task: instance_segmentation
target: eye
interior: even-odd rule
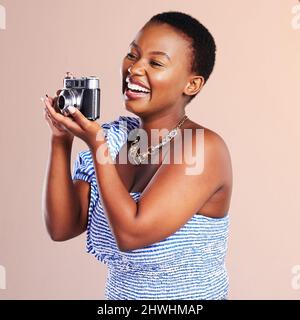
[[[152,60],[151,62],[150,60],[150,64],[156,66],[163,66],[161,64],[157,62]]]
[[[132,60],[136,57],[133,55],[134,54],[129,53],[125,56],[129,59]]]

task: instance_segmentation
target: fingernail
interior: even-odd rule
[[[76,112],[76,108],[72,106],[70,106],[69,105],[68,110],[71,114],[74,114]]]
[[[49,98],[47,94],[46,93],[46,97]]]

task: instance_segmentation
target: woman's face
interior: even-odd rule
[[[183,91],[187,85],[190,74],[191,53],[189,49],[190,42],[174,30],[171,26],[165,24],[150,24],[140,31],[130,46],[128,53],[123,59],[122,72],[123,87],[122,91],[125,102],[126,109],[134,113],[139,116],[147,116],[156,113],[163,113],[171,108],[182,108],[186,98]],[[133,91],[140,87],[132,86],[134,81],[139,82],[145,87],[149,89],[147,93],[143,92],[137,93]],[[131,84],[126,83],[126,79],[131,80]],[[133,90],[128,89],[128,84]]]

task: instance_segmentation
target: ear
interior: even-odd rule
[[[191,77],[185,88],[183,93],[186,95],[190,96],[195,95],[201,90],[204,85],[205,81],[203,77],[204,76],[191,76]]]

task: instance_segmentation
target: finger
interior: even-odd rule
[[[53,124],[58,125],[59,125],[57,121],[52,117],[47,108],[44,108],[45,112],[50,120],[51,120]]]
[[[46,119],[48,126],[51,127],[49,128],[53,130],[54,126],[52,121],[48,113],[45,112],[45,121]]]
[[[87,129],[87,128],[90,124],[90,120],[89,120],[76,108],[72,106],[70,106],[69,105],[68,110],[72,117],[74,119],[77,124],[79,124],[82,129]]]
[[[44,109],[45,113],[47,111],[49,107],[52,107],[52,103],[51,102],[52,98],[47,96],[46,94],[47,97],[42,97],[40,98],[41,100],[44,104]]]
[[[52,107],[55,107],[56,101],[58,97],[54,97],[48,96],[46,93],[46,98],[44,99],[45,101],[43,102],[47,103],[45,102],[49,102]]]
[[[59,127],[62,129],[63,129],[58,122],[54,120],[51,116],[52,115],[47,114],[48,117],[51,121],[54,126]]]
[[[47,97],[50,102],[52,105],[53,99],[50,95],[49,97],[46,93],[45,97],[46,95],[46,99]]]
[[[53,108],[58,112],[61,113],[61,111],[57,103],[58,97],[59,96],[57,96],[53,98],[52,103]]]
[[[49,116],[47,112],[45,112],[44,115],[45,120],[49,121],[47,120],[49,120]]]
[[[66,127],[65,127],[61,124],[56,121],[53,118],[49,113],[47,110],[47,112],[48,116],[54,126],[60,130],[63,131],[67,130]]]
[[[54,98],[48,97],[47,97],[44,99],[45,105],[49,111],[51,108],[52,110],[55,109],[54,102],[53,104]]]
[[[46,99],[47,97],[51,105],[56,111],[56,112],[61,113],[61,111],[58,105],[57,104],[58,96],[53,97],[53,98],[49,96],[46,94],[45,102],[46,104]],[[59,94],[61,91],[62,90],[58,90],[57,93]]]
[[[67,129],[62,126],[58,124],[54,123],[53,124],[53,125],[57,130],[61,132],[65,132],[69,130],[65,130]]]
[[[46,95],[45,99],[44,97],[41,97],[41,99],[45,104],[47,98],[52,106],[53,107],[56,109],[57,109],[57,100],[59,95],[62,90],[59,90],[55,93],[58,95],[54,97],[48,96],[46,93],[45,97]]]
[[[40,97],[40,101],[41,100],[44,105],[45,103],[45,98],[44,97]]]
[[[63,127],[54,121],[53,120],[49,114],[50,113],[45,112],[45,118],[49,126],[52,130],[55,129],[56,129],[61,132],[66,132],[66,128]]]
[[[47,109],[51,116],[58,124],[62,125],[74,133],[78,133],[81,129],[80,125],[75,122],[72,118],[64,116],[61,114],[55,111],[53,107],[49,106],[49,103],[46,104],[47,108]]]
[[[45,114],[46,120],[50,120],[53,125],[58,126],[60,125],[51,117],[51,116],[47,109],[45,107]]]

